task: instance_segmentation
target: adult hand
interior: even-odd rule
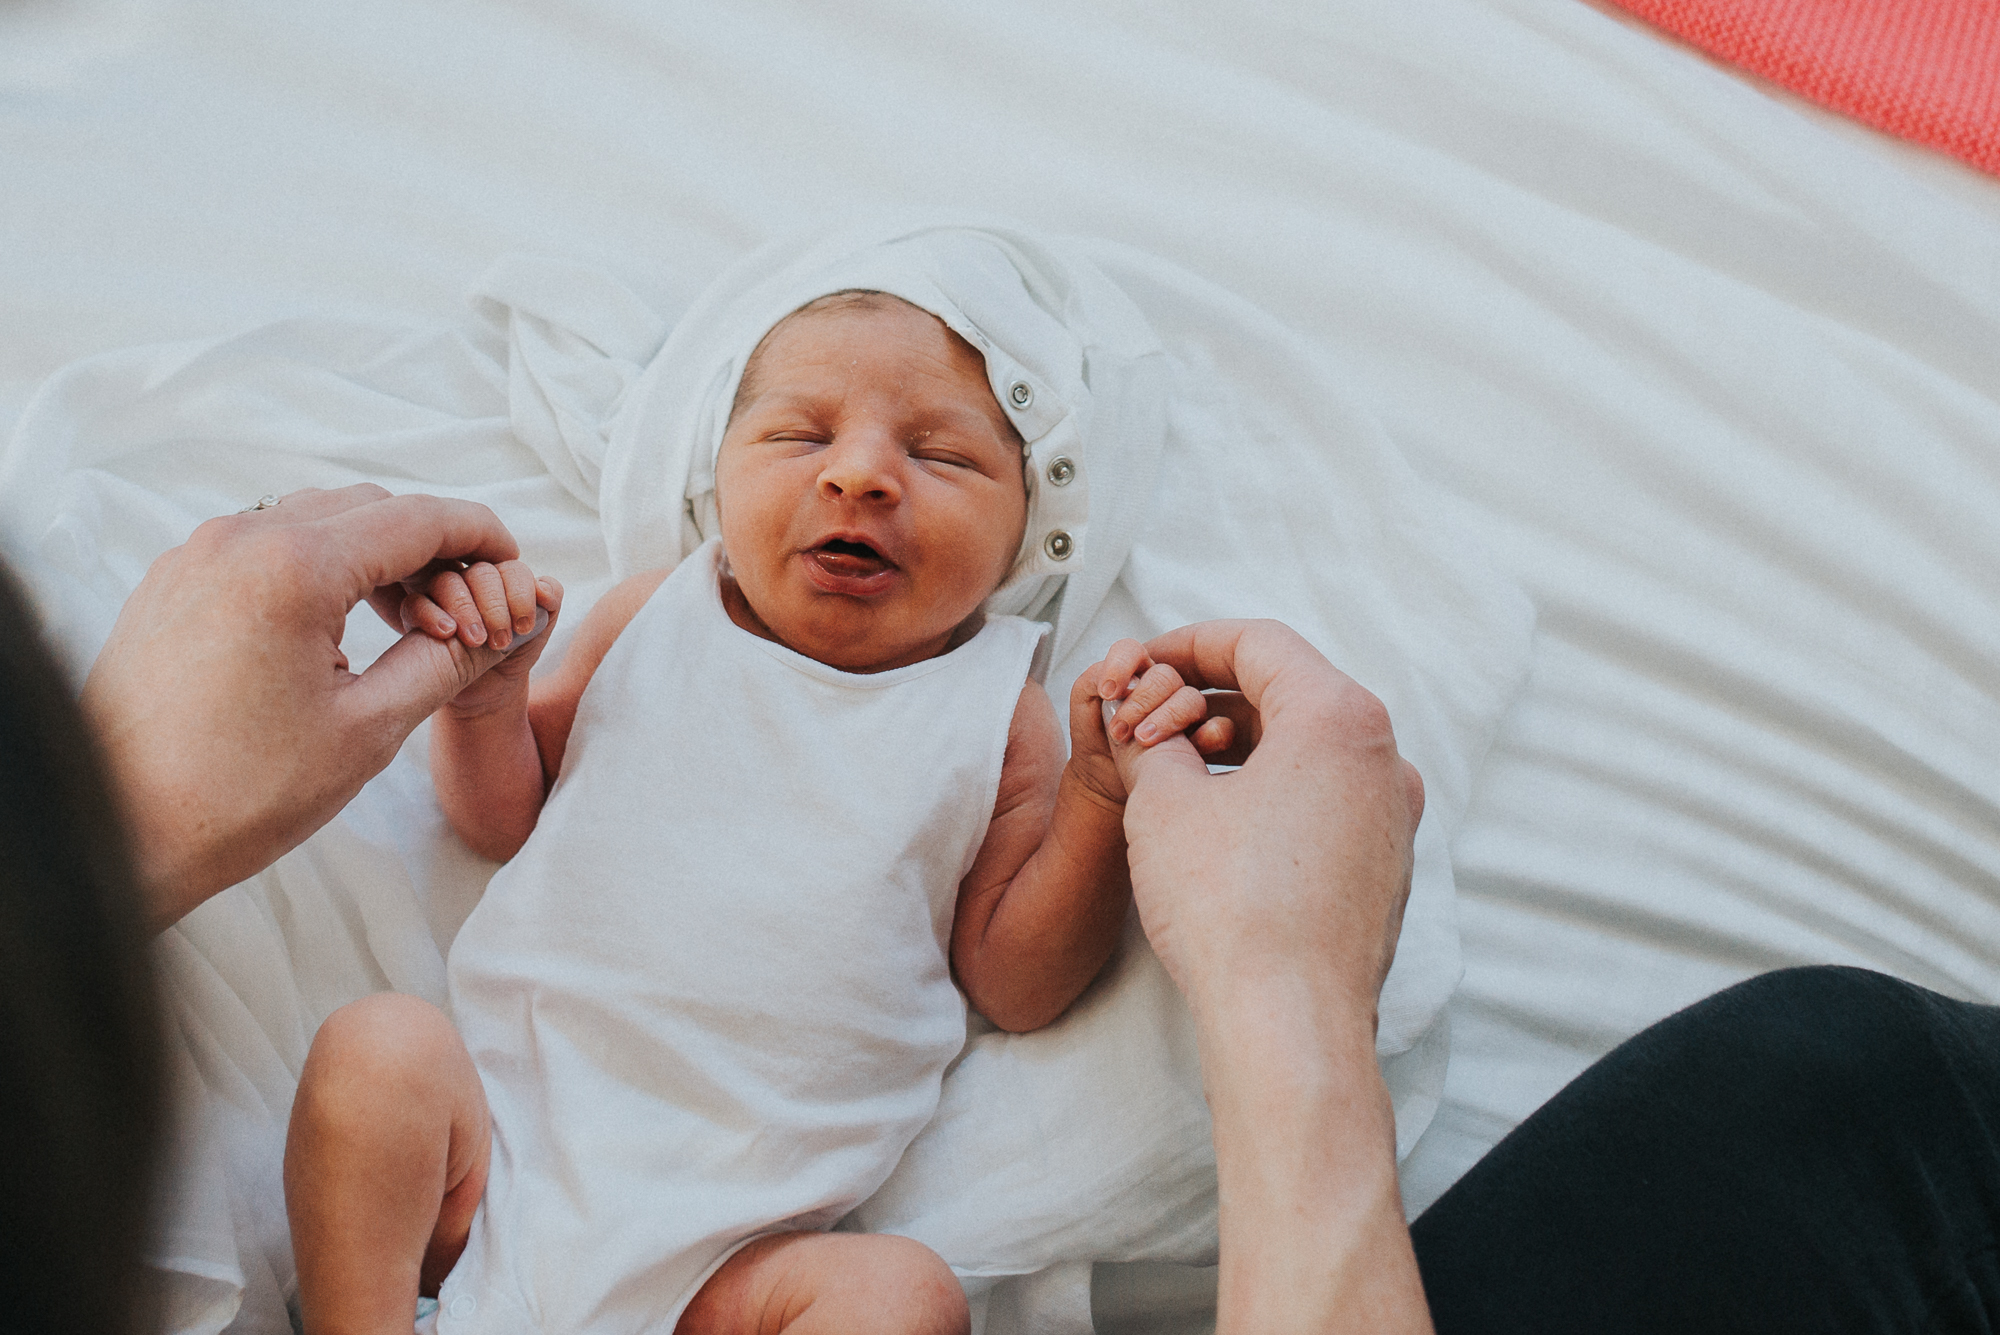
[[[1252,715],[1237,730],[1253,743],[1238,772],[1212,777],[1193,743],[1177,737],[1151,748],[1120,746],[1116,754],[1129,793],[1126,821],[1135,894],[1146,934],[1182,991],[1196,995],[1214,979],[1301,970],[1337,984],[1372,1028],[1377,998],[1391,961],[1410,882],[1414,833],[1423,808],[1423,781],[1397,751],[1387,711],[1375,697],[1339,671],[1298,634],[1276,621],[1215,621],[1171,631],[1145,646],[1151,660],[1172,667],[1190,688],[1238,691]]]
[[[348,613],[364,597],[398,630],[405,581],[441,561],[513,559],[518,545],[490,509],[474,503],[426,496],[399,496],[367,483],[338,490],[293,492],[273,508],[207,521],[183,545],[160,556],[127,600],[81,696],[118,790],[155,927],[167,926],[217,891],[260,871],[331,819],[388,762],[420,720],[505,656],[495,649],[409,632],[364,673],[354,674],[339,647]]]
[[[1393,1110],[1374,1055],[1378,998],[1391,961],[1410,884],[1413,838],[1424,805],[1421,778],[1398,753],[1384,706],[1293,632],[1275,621],[1208,622],[1159,636],[1145,648],[1195,688],[1237,690],[1255,715],[1239,724],[1255,741],[1240,770],[1212,776],[1190,741],[1177,736],[1146,750],[1129,741],[1113,747],[1129,792],[1125,818],[1134,893],[1143,928],[1195,1014],[1218,1157],[1221,1245],[1218,1331],[1429,1331],[1429,1319],[1397,1192]]]

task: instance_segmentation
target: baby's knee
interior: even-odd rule
[[[314,1038],[301,1077],[295,1119],[301,1111],[328,1113],[347,1108],[379,1108],[383,1099],[420,1098],[448,1091],[470,1061],[456,1031],[439,1009],[417,998],[395,993],[379,993],[348,1004],[329,1016]]]
[[[697,1293],[680,1320],[675,1335],[774,1335],[792,1329],[822,1331],[866,1330],[872,1335],[970,1335],[970,1314],[964,1292],[953,1272],[935,1252],[914,1240],[897,1235],[802,1232],[767,1236],[751,1242],[723,1265]]]
[[[873,1244],[870,1270],[887,1310],[900,1308],[907,1316],[893,1324],[894,1335],[970,1335],[970,1313],[962,1285],[943,1259],[926,1245],[898,1235],[870,1235]]]

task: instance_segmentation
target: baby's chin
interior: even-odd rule
[[[877,634],[855,634],[845,628],[838,632],[812,627],[787,627],[790,635],[774,629],[771,638],[796,652],[841,671],[860,674],[888,671],[942,655],[963,641],[955,627],[938,632],[915,635]]]
[[[952,623],[949,612],[922,619],[899,615],[899,609],[874,608],[845,599],[818,600],[808,604],[820,614],[808,616],[787,615],[782,610],[769,615],[757,609],[734,576],[725,575],[722,584],[723,606],[739,628],[836,669],[861,674],[890,670],[945,654],[976,632],[984,617],[980,609]]]

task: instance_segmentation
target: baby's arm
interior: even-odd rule
[[[630,578],[604,595],[579,627],[567,654],[556,670],[530,687],[529,672],[547,637],[545,632],[468,688],[434,716],[431,744],[432,771],[441,804],[456,833],[477,853],[502,862],[514,855],[532,830],[558,771],[582,692],[613,641],[666,575],[656,570]],[[432,585],[430,600],[414,595],[405,606],[405,621],[434,635],[449,635],[454,615],[460,635],[467,632],[466,602],[456,602],[455,572],[448,572]],[[562,592],[553,580],[537,581],[538,604],[555,616]],[[480,574],[476,566],[465,572],[467,585]]]
[[[1119,939],[1130,896],[1123,823],[1125,792],[1112,759],[1103,702],[1121,700],[1110,730],[1148,746],[1195,726],[1194,741],[1204,753],[1221,751],[1233,740],[1233,722],[1224,716],[1205,720],[1207,702],[1170,668],[1149,662],[1140,644],[1121,640],[1102,662],[1081,673],[1070,694],[1071,757],[1065,764],[1060,727],[1047,694],[1033,681],[1023,689],[1012,721],[995,810],[984,844],[961,885],[951,942],[953,968],[976,1008],[1001,1029],[1020,1033],[1046,1025],[1062,1014],[1103,967]]]

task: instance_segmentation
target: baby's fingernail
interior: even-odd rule
[[[1157,736],[1159,729],[1150,720],[1138,726],[1137,735],[1139,740],[1150,743]]]
[[[457,623],[448,617],[441,621],[443,635],[449,636],[456,633],[457,629]]]
[[[514,629],[517,634],[525,634],[533,629],[535,622],[535,617],[530,614],[525,616],[517,617],[514,623]]]

